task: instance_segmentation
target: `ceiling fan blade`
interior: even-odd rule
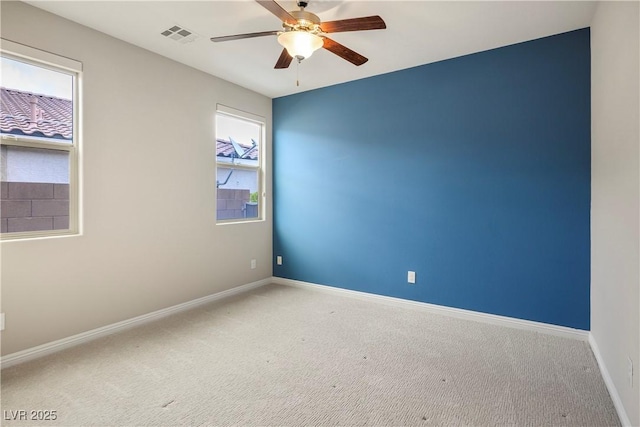
[[[213,42],[221,42],[235,40],[250,38],[266,36],[273,35],[277,35],[279,31],[266,31],[264,32],[249,33],[243,34],[233,35],[216,37],[212,37],[209,39]]]
[[[289,67],[291,63],[293,58],[289,55],[286,49],[283,49],[282,53],[278,59],[274,68],[277,69],[285,69]]]
[[[297,24],[297,20],[287,11],[284,9],[277,3],[273,0],[254,0],[268,10],[282,21],[287,23],[293,25]]]
[[[323,48],[328,50],[333,53],[348,61],[357,66],[359,66],[367,62],[368,58],[365,57],[352,50],[341,44],[336,42],[333,40],[323,36],[324,42]]]
[[[323,32],[328,33],[355,31],[366,30],[385,29],[386,25],[383,19],[379,16],[370,16],[368,17],[356,18],[325,22],[321,23],[321,28]]]

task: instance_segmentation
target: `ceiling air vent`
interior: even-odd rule
[[[180,43],[185,44],[193,41],[199,36],[192,31],[184,28],[177,25],[175,25],[170,28],[162,32],[161,35],[162,35]]]

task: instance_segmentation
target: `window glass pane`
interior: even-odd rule
[[[33,65],[5,57],[0,57],[0,70],[1,80],[0,133],[37,138],[53,142],[73,143],[73,76],[68,74]]]
[[[223,114],[218,114],[216,122],[217,140],[217,157],[219,161],[223,161],[233,159],[240,160],[244,160],[243,164],[258,166],[261,135],[262,133],[261,124],[251,121]]]
[[[1,233],[49,230],[69,230],[69,185],[70,153],[65,151],[29,148],[16,146],[0,145],[1,195]]]
[[[216,145],[217,177],[217,220],[227,220],[253,218],[259,218],[260,184],[259,161],[262,133],[262,124],[252,121],[224,114],[218,113],[216,119],[217,140]]]
[[[258,218],[258,171],[254,170],[234,169],[222,167],[218,166],[218,174],[226,177],[230,174],[229,181],[226,185],[217,187],[217,219],[222,220],[252,218]]]

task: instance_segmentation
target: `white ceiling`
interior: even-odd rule
[[[590,26],[596,2],[568,1],[501,1],[495,2],[473,1],[410,1],[310,0],[307,10],[317,14],[324,21],[378,15],[386,21],[387,29],[346,33],[334,33],[330,37],[369,58],[369,62],[357,67],[322,48],[299,65],[300,86],[296,87],[296,65],[294,61],[289,69],[276,71],[273,67],[282,49],[274,36],[215,43],[210,42],[209,37],[281,29],[281,22],[263,7],[251,0],[219,1],[25,1],[43,9],[270,97],[277,97],[381,74]],[[162,30],[178,25],[196,33],[199,37],[191,43],[181,44],[161,35]],[[295,0],[282,0],[278,3],[288,10],[297,10]]]

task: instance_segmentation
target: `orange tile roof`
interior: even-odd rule
[[[51,96],[5,88],[0,88],[0,133],[4,133],[70,140],[72,139],[72,101]]]
[[[216,152],[218,157],[226,157],[231,158],[235,154],[236,159],[238,156],[231,142],[227,140],[217,139]],[[258,160],[258,147],[249,152],[244,158],[252,160]],[[245,152],[252,148],[252,145],[242,144],[244,143],[237,143]]]

